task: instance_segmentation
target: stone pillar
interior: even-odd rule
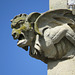
[[[67,0],[49,0],[49,6],[50,10],[61,9],[67,9]]]
[[[75,0],[49,0],[49,8],[50,10],[61,9],[68,9],[72,10],[73,15],[75,15]]]

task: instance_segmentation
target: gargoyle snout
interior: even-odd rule
[[[14,39],[18,39],[20,34],[21,34],[21,31],[18,29],[13,29],[12,31],[12,35]]]
[[[15,38],[16,34],[17,33],[12,33],[13,38]]]
[[[19,35],[17,32],[12,32],[12,35],[15,40],[18,39]]]

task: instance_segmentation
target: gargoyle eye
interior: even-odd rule
[[[20,20],[17,22],[24,22],[24,20]]]
[[[22,21],[24,20],[19,20]]]

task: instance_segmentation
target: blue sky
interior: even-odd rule
[[[38,12],[42,13],[48,10],[49,10],[49,0],[0,0],[0,43],[1,41],[0,46],[0,75],[47,75],[47,65],[39,60],[33,58],[29,56],[29,52],[26,52],[26,51],[22,49],[17,46],[17,42],[15,39],[14,41],[11,35],[12,30],[11,28],[11,24],[10,20],[15,16],[21,13],[25,13],[28,14],[32,12]]]

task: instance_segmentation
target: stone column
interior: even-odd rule
[[[61,9],[68,9],[72,10],[72,12],[75,16],[75,0],[49,0],[49,8],[50,10]]]
[[[67,0],[49,0],[49,6],[50,10],[61,9],[67,9]]]

